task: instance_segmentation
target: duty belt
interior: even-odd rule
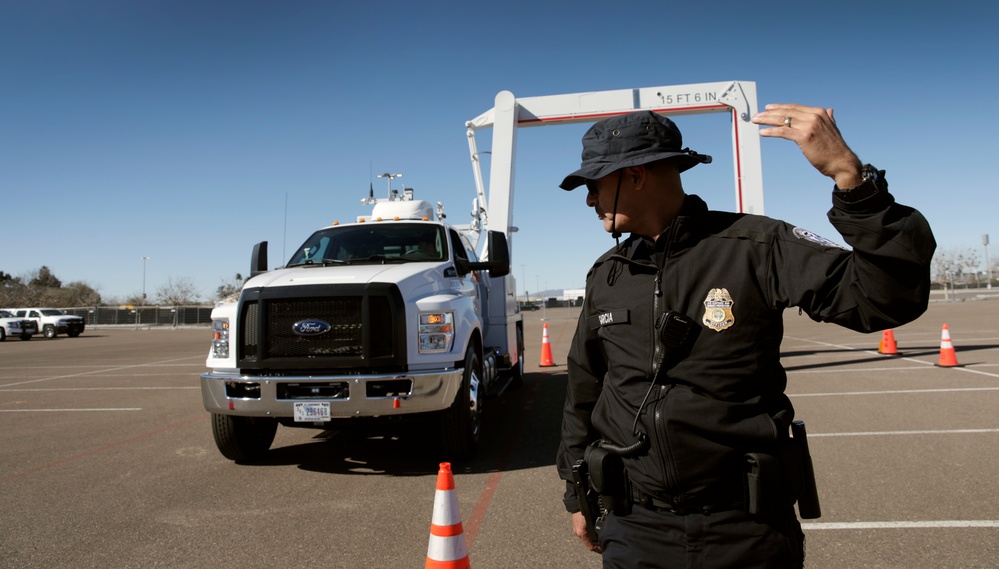
[[[732,500],[692,500],[677,504],[672,504],[644,492],[637,488],[632,488],[632,502],[646,509],[662,512],[666,512],[681,516],[692,514],[701,514],[708,515],[713,512],[745,509],[744,503],[742,499]]]

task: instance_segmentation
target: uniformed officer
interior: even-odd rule
[[[711,158],[683,147],[681,134],[672,120],[648,111],[608,118],[593,125],[583,137],[582,165],[560,184],[567,191],[585,184],[587,205],[594,208],[604,228],[616,238],[630,234],[597,260],[587,275],[585,302],[568,358],[568,384],[557,467],[568,488],[564,499],[575,533],[586,547],[603,554],[604,567],[802,567],[805,539],[794,511],[795,482],[784,479],[798,460],[785,452],[794,409],[784,392],[787,378],[779,360],[783,309],[794,306],[813,319],[867,332],[899,326],[921,315],[928,303],[930,262],[936,243],[922,214],[893,200],[883,171],[862,163],[844,141],[829,109],[783,104],[769,105],[751,120],[766,127],[760,135],[793,140],[816,170],[835,181],[829,219],[851,249],[845,249],[806,230],[766,217],[709,210],[701,198],[684,193],[680,173]],[[596,543],[591,542],[572,481],[572,466],[584,458],[589,446],[619,456],[626,473],[626,506],[606,514]],[[772,465],[748,476],[748,463]]]

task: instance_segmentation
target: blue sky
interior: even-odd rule
[[[465,223],[474,193],[464,123],[490,108],[497,92],[507,89],[519,97],[718,81],[755,81],[760,103],[787,102],[833,107],[845,139],[863,160],[885,169],[897,201],[919,208],[930,220],[941,248],[974,250],[983,261],[982,233],[998,241],[996,161],[996,25],[999,9],[994,2],[909,3],[876,2],[621,1],[617,2],[337,1],[108,1],[0,0],[0,198],[6,230],[0,242],[0,270],[18,276],[47,265],[62,282],[85,281],[109,300],[141,292],[144,274],[150,297],[170,279],[190,279],[206,299],[222,281],[247,272],[252,244],[268,240],[274,267],[317,227],[369,213],[359,202],[373,182],[377,196],[387,191],[379,172],[404,173],[395,184],[414,188],[418,197],[445,203],[450,222]],[[583,125],[522,130],[518,139],[513,266],[519,291],[582,287],[589,263],[613,244],[579,191],[566,194],[556,186],[578,163]],[[791,142],[764,138],[762,145],[766,213],[839,241],[825,217],[832,183],[813,171]],[[718,209],[734,209],[728,115],[676,118],[688,146],[716,158],[684,175],[684,187]],[[480,150],[488,150],[489,131],[478,135]]]

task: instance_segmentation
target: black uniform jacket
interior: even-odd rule
[[[568,358],[568,385],[557,465],[560,477],[571,482],[571,465],[582,456],[587,445],[599,438],[623,447],[636,441],[636,431],[643,431],[649,440],[648,449],[625,461],[631,482],[642,492],[672,504],[706,504],[740,494],[745,453],[774,451],[778,438],[785,436],[794,412],[785,392],[786,375],[779,358],[785,308],[797,307],[816,321],[832,322],[862,332],[888,329],[913,320],[925,311],[929,294],[929,267],[935,244],[929,225],[919,211],[895,203],[883,178],[878,189],[872,183],[849,192],[834,191],[833,206],[827,216],[853,250],[847,250],[806,231],[763,216],[710,211],[698,196],[687,195],[681,213],[656,241],[634,235],[598,259],[587,275],[585,302]],[[689,343],[660,355],[655,322],[667,311],[680,311],[695,321]],[[567,484],[565,506],[571,513],[579,510],[572,484]]]

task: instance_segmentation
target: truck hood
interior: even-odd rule
[[[365,284],[375,282],[390,282],[399,283],[414,278],[426,281],[434,280],[428,273],[436,266],[441,270],[450,263],[408,262],[392,264],[360,264],[354,265],[297,267],[275,270],[256,276],[246,283],[245,287],[275,287],[326,284]]]

